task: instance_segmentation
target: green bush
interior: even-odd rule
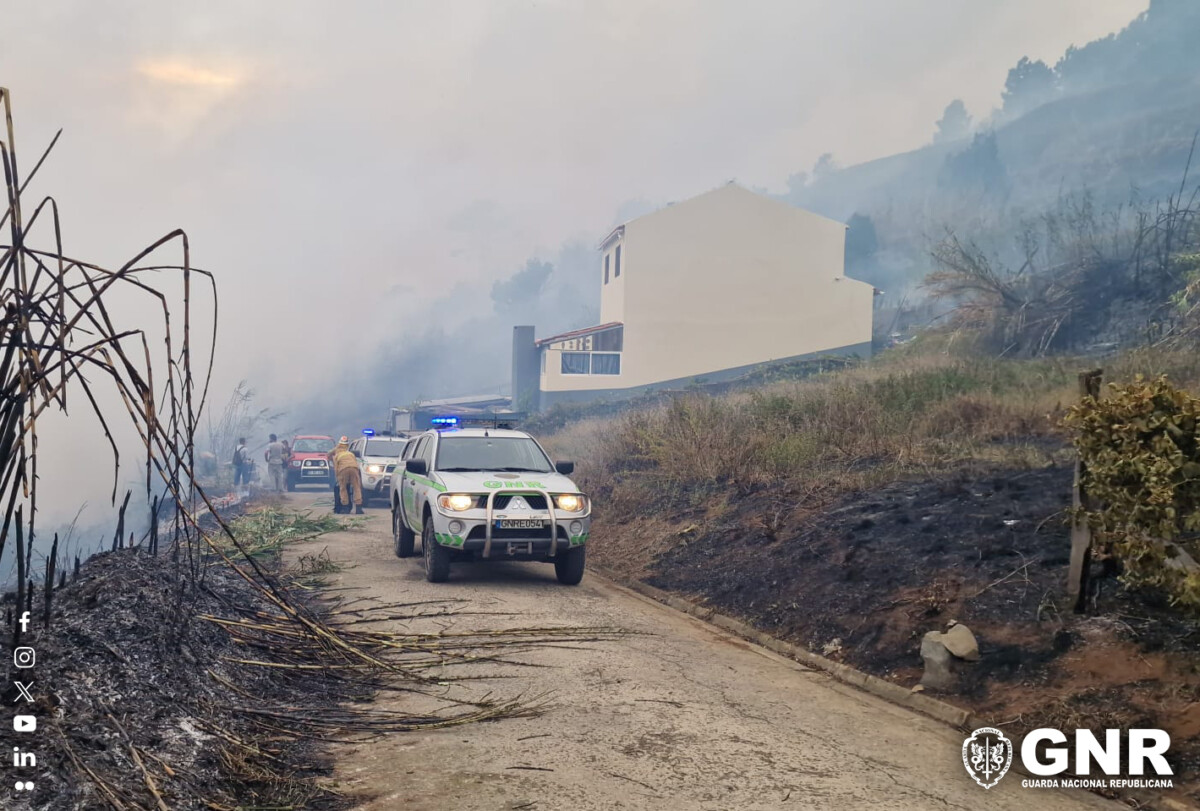
[[[1163,588],[1174,603],[1194,609],[1200,608],[1200,576],[1168,564],[1169,542],[1187,549],[1200,532],[1200,400],[1173,386],[1165,376],[1148,382],[1139,377],[1131,384],[1110,386],[1111,396],[1101,399],[1087,398],[1069,411],[1064,423],[1074,432],[1074,443],[1086,468],[1083,483],[1091,503],[1088,520],[1096,531],[1098,544],[1124,564],[1123,580],[1133,586],[1155,586]]]

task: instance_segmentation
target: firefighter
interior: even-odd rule
[[[356,514],[365,514],[362,506],[363,498],[360,471],[357,458],[349,451],[349,439],[342,435],[332,454],[333,466],[339,486],[340,501],[344,512],[348,512],[351,501],[351,492]]]
[[[336,473],[334,459],[338,447],[335,443],[326,454],[326,459],[329,473],[328,480],[334,503],[334,514],[343,513],[343,505],[340,496],[338,479]]]

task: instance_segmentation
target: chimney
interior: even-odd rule
[[[540,359],[539,350],[535,342],[535,326],[514,326],[513,331],[512,360],[512,380],[511,384],[512,400],[514,410],[534,412],[540,410]]]

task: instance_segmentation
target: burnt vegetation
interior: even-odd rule
[[[1197,188],[1188,185],[1195,144],[1195,138],[1177,191],[1159,203],[1099,211],[1088,193],[1065,197],[1048,213],[1019,223],[1013,245],[991,252],[951,231],[931,249],[936,268],[925,280],[931,295],[952,305],[952,327],[971,330],[983,340],[982,348],[993,353],[1026,357],[1081,350],[1096,342],[1116,345],[1178,343],[1196,331],[1196,288],[1200,266],[1200,232],[1197,228]]]
[[[534,713],[542,706],[540,697],[449,696],[456,666],[503,669],[537,646],[581,643],[620,635],[618,628],[511,628],[474,634],[377,630],[372,623],[432,619],[462,610],[455,601],[408,606],[320,598],[319,585],[337,566],[326,557],[304,557],[294,569],[281,568],[283,544],[343,527],[334,521],[261,510],[236,520],[226,500],[212,498],[196,480],[195,436],[206,401],[217,315],[214,276],[191,265],[188,237],[180,230],[158,239],[117,269],[64,255],[62,219],[52,196],[30,203],[26,191],[55,144],[24,175],[15,152],[10,94],[0,88],[7,129],[0,146],[7,200],[0,222],[8,238],[0,248],[0,499],[4,515],[0,555],[14,558],[18,589],[5,596],[11,643],[36,646],[38,666],[6,674],[35,684],[32,708],[16,695],[4,695],[4,723],[20,708],[39,716],[38,788],[4,807],[50,809],[209,809],[338,807],[346,801],[330,777],[328,747],[337,742],[370,740],[372,736]],[[111,550],[67,569],[57,558],[58,542],[35,572],[39,506],[38,431],[48,414],[90,416],[111,447],[113,507],[120,505]],[[117,490],[130,431],[140,447],[144,489],[137,494]],[[371,699],[384,691],[425,699],[426,710],[410,713],[375,709]],[[126,516],[134,508],[152,513],[148,532],[126,536]],[[248,414],[245,392],[222,415],[223,425]],[[137,324],[125,326],[117,316],[140,299]],[[204,289],[211,308],[194,312],[198,287]],[[36,617],[26,634],[18,621],[24,609]],[[157,258],[168,249],[178,253],[175,261]]]

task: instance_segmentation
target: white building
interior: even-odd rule
[[[613,230],[602,243],[600,325],[535,341],[533,327],[514,328],[513,400],[541,409],[557,402],[628,396],[648,389],[684,386],[698,378],[711,382],[736,376],[760,364],[831,354],[869,356],[871,348],[874,288],[844,275],[845,225],[730,184],[631,221]]]

